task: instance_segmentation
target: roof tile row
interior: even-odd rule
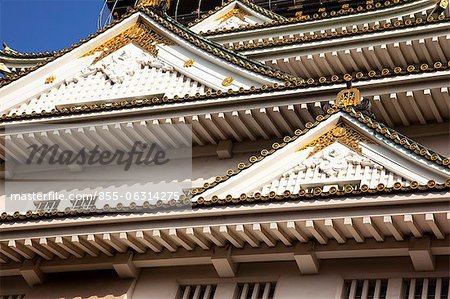
[[[248,31],[253,30],[273,27],[290,24],[296,24],[320,20],[333,18],[346,15],[353,15],[369,11],[379,10],[384,9],[388,9],[397,6],[402,5],[406,3],[412,2],[415,0],[397,0],[389,1],[389,0],[382,3],[377,3],[374,5],[368,4],[364,7],[360,6],[356,9],[351,8],[347,9],[342,9],[338,11],[323,12],[322,14],[316,14],[312,16],[305,16],[301,18],[284,18],[284,20],[275,20],[271,22],[265,22],[261,24],[252,24],[245,26],[227,29],[216,30],[214,31],[201,32],[202,35],[207,36],[236,32]],[[195,24],[199,22],[203,19],[216,12],[217,11],[212,11],[205,16],[195,21]]]
[[[226,91],[208,91],[204,94],[198,93],[194,95],[189,94],[176,96],[172,98],[165,97],[161,98],[148,98],[129,100],[123,100],[101,105],[94,104],[90,105],[81,105],[58,109],[54,109],[50,111],[34,111],[28,114],[24,113],[18,115],[14,113],[10,115],[5,113],[1,117],[0,123],[30,119],[39,119],[61,117],[68,115],[80,115],[85,114],[137,108],[148,106],[164,105],[172,103],[189,102],[222,98],[241,95],[253,95],[277,91],[301,89],[311,87],[341,84],[348,81],[361,82],[376,79],[390,78],[400,76],[447,71],[450,67],[450,61],[444,62],[437,61],[431,66],[427,64],[410,65],[406,68],[402,67],[395,67],[394,69],[372,70],[365,72],[355,72],[351,74],[338,75],[334,75],[330,77],[324,77],[303,79],[299,78],[294,82],[287,82],[283,84],[263,85],[259,88],[253,86],[248,89],[241,88],[237,90],[230,89]]]
[[[437,23],[450,23],[450,18],[446,18],[444,15],[440,15],[437,19],[433,16],[428,17],[426,20],[419,17],[405,20],[398,20],[393,23],[387,22],[382,26],[378,24],[366,25],[361,28],[356,27],[349,31],[345,30],[334,31],[329,33],[325,32],[311,35],[297,36],[279,39],[242,44],[227,46],[227,48],[237,51],[253,50],[258,49],[263,49],[273,47],[290,45],[301,44],[325,40],[335,39],[375,33],[387,32],[405,28],[415,28]]]
[[[167,212],[175,210],[184,210],[189,207],[197,209],[219,206],[225,206],[253,204],[296,202],[300,204],[306,200],[319,200],[325,198],[342,198],[368,196],[374,196],[386,194],[400,194],[450,191],[450,178],[445,183],[439,184],[433,181],[429,181],[426,185],[421,185],[416,182],[411,182],[408,186],[404,186],[400,183],[396,183],[390,188],[380,184],[375,188],[369,188],[366,184],[358,188],[348,185],[341,189],[333,188],[325,192],[319,186],[310,191],[301,189],[296,195],[287,190],[281,194],[277,194],[273,192],[266,196],[255,194],[251,196],[243,194],[237,198],[230,196],[221,199],[214,195],[211,200],[206,200],[200,197],[194,202],[187,198],[165,202],[160,200],[153,204],[146,202],[141,206],[131,203],[128,207],[119,204],[115,207],[106,205],[102,208],[93,207],[86,209],[72,209],[68,208],[63,211],[54,210],[48,211],[30,211],[23,213],[18,211],[11,214],[5,212],[0,215],[0,223],[30,221],[48,220],[62,218],[98,217],[111,215],[126,214],[140,214],[162,212]]]

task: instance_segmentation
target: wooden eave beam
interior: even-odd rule
[[[388,238],[382,243],[372,239],[360,244],[352,240],[343,245],[336,242],[331,242],[325,245],[308,243],[309,244],[296,243],[296,246],[289,247],[279,243],[274,247],[269,247],[265,244],[256,249],[247,244],[241,248],[231,248],[223,252],[227,254],[220,256],[216,255],[221,249],[202,250],[200,247],[191,252],[181,248],[175,253],[163,252],[159,253],[149,252],[142,254],[135,253],[131,259],[129,255],[119,254],[113,257],[102,256],[96,257],[87,256],[83,259],[74,258],[64,259],[42,260],[38,269],[43,273],[49,273],[120,268],[113,265],[125,265],[125,269],[118,269],[130,273],[132,269],[146,267],[160,267],[194,265],[214,265],[214,258],[217,262],[215,266],[224,276],[228,276],[236,263],[279,261],[287,261],[296,262],[304,273],[318,273],[318,260],[327,259],[385,257],[411,257],[418,271],[424,271],[435,254],[443,246],[450,249],[448,235],[445,240],[427,239],[412,239],[408,241],[397,241],[393,238]],[[11,263],[6,265],[4,272],[0,271],[0,275],[19,275],[22,263]],[[116,256],[127,256],[125,262],[118,262]],[[426,260],[422,260],[426,252]]]

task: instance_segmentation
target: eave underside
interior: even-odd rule
[[[131,250],[130,264],[138,268],[214,264],[214,253],[229,246],[230,262],[237,263],[279,261],[294,261],[298,251],[306,250],[314,242],[314,249],[308,249],[308,254],[319,260],[364,257],[409,257],[414,239],[427,240],[431,256],[450,255],[448,239],[450,214],[448,212],[448,191],[414,194],[404,196],[347,199],[341,202],[336,201],[330,202],[277,203],[254,207],[240,208],[214,209],[199,210],[194,212],[176,211],[156,214],[153,222],[147,215],[134,214],[87,218],[79,218],[11,224],[2,224],[4,232],[0,241],[0,254],[2,265],[1,276],[27,275],[20,270],[24,261],[40,257],[42,261],[37,268],[46,273],[115,268],[117,257]],[[195,217],[183,218],[194,213]],[[416,258],[411,255],[413,265]],[[83,234],[78,233],[81,226]],[[335,209],[342,204],[342,209]],[[214,217],[219,212],[220,218]],[[157,221],[164,218],[164,223]]]
[[[304,129],[307,122],[314,122],[317,116],[323,114],[333,104],[335,96],[341,88],[340,86],[331,86],[327,87],[313,87],[295,91],[276,91],[248,96],[244,95],[209,101],[200,100],[186,105],[163,105],[158,107],[138,108],[129,116],[128,120],[122,119],[128,128],[142,125],[142,121],[161,124],[174,123],[184,123],[191,124],[193,128],[193,146],[216,145],[225,140],[231,140],[237,143],[249,141],[281,139],[285,136],[292,135],[296,129]],[[362,94],[372,102],[372,109],[376,116],[376,120],[394,128],[411,127],[436,124],[442,127],[433,133],[449,134],[445,124],[449,121],[449,106],[450,101],[449,88],[446,71],[421,75],[411,75],[406,78],[398,77],[393,79],[376,79],[368,82],[354,83],[354,86],[360,88]],[[104,117],[124,117],[123,111],[118,110],[101,113],[95,113],[76,115],[72,117],[65,116],[60,119],[76,123],[79,119],[85,121],[91,119],[97,121]],[[170,142],[181,145],[180,140],[174,139]],[[102,123],[91,127],[101,129]]]

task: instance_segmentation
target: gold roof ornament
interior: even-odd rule
[[[216,19],[216,20],[220,20],[220,24],[224,22],[233,17],[236,17],[242,21],[245,21],[245,17],[247,16],[251,16],[251,15],[240,8],[234,8],[222,16]]]
[[[189,59],[185,61],[184,66],[186,68],[192,67],[194,65],[195,61],[194,59]]]
[[[375,142],[356,131],[344,123],[340,123],[319,137],[315,139],[297,151],[305,150],[310,147],[315,147],[308,156],[308,158],[325,148],[336,142],[338,142],[359,153],[363,152],[358,143],[363,142],[371,144],[375,144]]]
[[[45,84],[49,84],[53,83],[56,79],[56,76],[52,75],[50,76],[45,79]]]
[[[438,2],[439,7],[440,7],[444,10],[448,8],[449,4],[449,0],[442,0]]]
[[[356,88],[348,88],[350,89],[345,89],[340,91],[337,96],[335,100],[335,106],[339,108],[350,106],[358,106],[361,102],[361,96],[360,91]]]
[[[226,87],[231,86],[233,84],[234,80],[234,78],[230,76],[225,78],[224,78],[222,82],[222,85]]]
[[[140,0],[137,5],[137,7],[162,7],[165,5],[167,5],[167,9],[171,8],[170,7],[170,0]]]
[[[133,25],[129,28],[92,50],[84,54],[82,57],[90,56],[98,52],[103,52],[95,59],[93,63],[95,63],[99,61],[105,57],[121,48],[130,43],[133,43],[147,51],[155,57],[158,55],[158,50],[156,47],[157,44],[171,45],[175,45],[175,43],[169,39],[160,35],[156,32],[151,29],[148,25],[140,22]]]
[[[295,17],[299,20],[305,20],[309,18],[309,15],[303,15],[303,11],[298,11],[295,13]]]
[[[449,0],[439,0],[436,4],[436,5],[429,13],[427,17],[427,20],[433,20],[433,15],[441,16],[448,8],[449,6]]]

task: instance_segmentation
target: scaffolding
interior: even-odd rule
[[[126,11],[128,7],[135,7],[140,0],[103,0],[104,2],[99,14],[98,19],[98,29],[101,29],[112,22],[113,18],[119,16]]]

